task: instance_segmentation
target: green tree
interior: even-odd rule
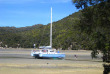
[[[75,0],[73,1],[76,5],[76,7],[81,8],[82,8],[83,5],[84,9],[82,11],[82,15],[79,26],[82,32],[82,33],[86,33],[90,38],[89,38],[91,43],[92,43],[91,47],[93,51],[91,54],[93,58],[97,56],[98,52],[99,49],[103,54],[103,62],[110,63],[110,14],[109,15],[110,11],[110,1],[108,0],[95,0],[95,1],[93,0],[95,3],[92,4],[95,6],[89,7],[87,9],[87,7],[90,3],[90,1],[93,1],[91,0]],[[110,70],[110,64],[109,65],[105,65],[104,63],[104,74],[108,74]]]

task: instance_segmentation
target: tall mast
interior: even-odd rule
[[[51,20],[50,31],[50,45],[52,49],[52,6],[51,9]]]

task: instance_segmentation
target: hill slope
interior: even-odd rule
[[[28,27],[17,28],[13,27],[0,27],[0,42],[2,42],[1,45],[3,47],[5,47],[5,45],[8,45],[8,47],[26,47],[30,48],[28,47],[33,47],[34,42],[38,48],[38,46],[46,45],[49,45],[49,40],[50,32],[49,34],[50,30],[49,32],[50,28],[50,24],[45,25],[39,24],[37,25],[36,25]],[[71,43],[75,41],[76,35],[77,32],[75,32],[76,30],[74,29],[74,25],[78,23],[81,12],[79,12],[81,11],[77,12],[56,22],[53,22],[53,47],[57,48],[61,48],[65,47],[66,48],[68,47],[72,44]],[[66,44],[66,47],[65,46]]]

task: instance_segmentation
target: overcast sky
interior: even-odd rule
[[[75,7],[72,2],[72,0],[0,0],[0,26],[8,26],[12,27],[12,26],[16,27],[20,27],[31,26],[37,24],[41,24],[48,25],[46,24],[50,23],[51,19],[50,21],[51,17],[51,6],[53,10],[53,22],[57,21],[67,16],[72,14],[73,13],[78,11]]]

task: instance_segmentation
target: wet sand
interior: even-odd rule
[[[30,56],[30,53],[32,49],[0,49],[0,74],[68,74],[66,73],[71,74],[103,74],[103,68],[102,63],[103,65],[101,58],[101,54],[98,55],[100,56],[96,59],[91,59],[91,55],[90,57],[91,51],[80,50],[76,51],[78,50],[71,51],[73,50],[66,51],[68,50],[61,50],[60,52],[64,53],[66,54],[66,58],[62,60],[58,59],[34,59],[34,58]],[[74,56],[75,54],[77,57],[77,58]]]

